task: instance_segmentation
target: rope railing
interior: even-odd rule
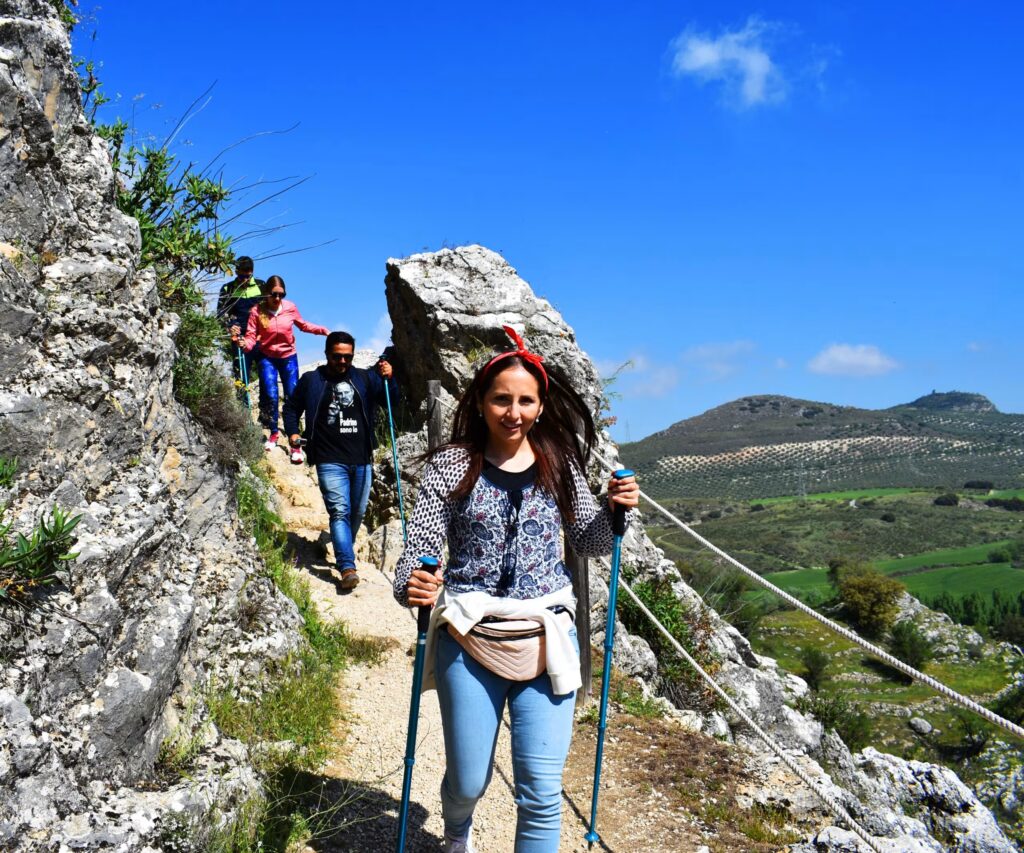
[[[909,665],[845,627],[824,616],[795,597],[775,585],[702,536],[651,497],[641,490],[640,494],[642,498],[695,540],[742,572],[745,576],[835,633],[853,643],[899,672],[931,688],[944,697],[1019,738],[1024,739],[1024,728],[996,713]],[[595,449],[594,454],[612,472],[620,467]],[[438,396],[438,400],[446,409],[453,410],[453,406]]]
[[[944,684],[912,667],[848,629],[829,619],[749,568],[698,533],[655,500],[641,490],[640,495],[657,510],[705,547],[738,569],[750,579],[818,622],[903,674],[928,686],[950,700],[1019,738],[1024,739],[1024,728],[1004,718]],[[618,467],[602,455],[594,453],[608,467],[613,470]]]
[[[838,818],[856,834],[869,848],[877,853],[884,853],[883,849],[857,822],[842,805],[811,778],[781,746],[746,713],[686,650],[632,590],[624,578],[619,576],[619,586],[640,610],[665,637],[674,649],[726,704],[799,779],[804,782],[833,815]],[[607,560],[601,558],[602,565],[610,569]]]

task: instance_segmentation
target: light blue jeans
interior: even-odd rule
[[[319,485],[329,517],[331,537],[338,569],[355,568],[354,540],[360,526],[368,501],[372,479],[372,465],[350,465],[338,463],[320,463],[315,466]]]
[[[555,696],[547,672],[528,682],[509,681],[491,672],[466,653],[445,629],[437,634],[435,673],[445,741],[446,770],[441,787],[442,812],[447,835],[457,837],[469,832],[476,803],[484,793],[492,777],[495,747],[504,707],[508,703],[511,726],[511,744],[517,816],[515,853],[557,853],[560,841],[562,773],[571,741],[575,695]]]

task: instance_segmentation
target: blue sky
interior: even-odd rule
[[[277,235],[238,247],[254,257],[334,240],[318,249],[257,262],[258,275],[281,274],[307,319],[354,332],[361,345],[384,340],[389,332],[383,288],[385,258],[472,241],[499,251],[574,327],[581,345],[607,373],[630,361],[615,383],[616,439],[633,440],[744,394],[771,393],[874,408],[888,407],[938,389],[984,392],[1004,411],[1024,412],[1024,384],[1019,378],[1024,227],[1024,73],[1017,48],[1024,14],[1016,4],[688,3],[520,3],[503,9],[475,3],[302,6],[263,2],[175,2],[172,6],[81,0],[87,19],[75,33],[76,52],[96,60],[108,94],[119,97],[104,115],[132,115],[139,132],[163,136],[193,101],[216,81],[211,97],[174,140],[178,155],[201,162],[244,136],[299,125],[288,134],[259,136],[225,155],[224,174],[231,183],[312,175],[303,185],[245,218],[251,225],[299,223]],[[299,356],[314,361],[322,340],[303,335]]]

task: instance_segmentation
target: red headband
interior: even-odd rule
[[[541,355],[528,351],[522,338],[512,327],[506,325],[502,327],[517,348],[501,353],[492,358],[484,367],[484,373],[488,370],[497,362],[509,356],[518,356],[525,361],[530,363],[537,367],[543,376],[545,385],[545,393],[549,386],[548,376],[542,364],[544,360]]]

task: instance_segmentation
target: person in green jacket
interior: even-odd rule
[[[237,329],[245,329],[251,309],[263,300],[264,280],[254,277],[254,260],[248,256],[240,256],[235,263],[235,279],[224,284],[220,289],[217,305],[216,314],[228,334],[237,333]],[[259,373],[258,364],[262,358],[258,346],[246,353],[238,346],[232,343],[229,355],[231,359],[233,375],[236,382],[251,381],[254,375]],[[259,400],[260,412],[264,411],[268,403],[261,380],[259,388]],[[240,391],[240,399],[245,400],[248,393],[247,388]],[[244,361],[245,375],[243,376],[241,367]]]

